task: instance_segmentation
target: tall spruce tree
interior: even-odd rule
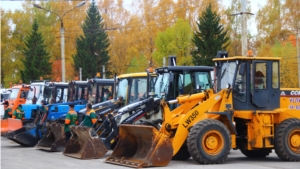
[[[44,40],[41,34],[41,33],[38,32],[39,26],[36,19],[35,18],[32,27],[32,31],[25,39],[25,47],[22,52],[24,56],[24,60],[23,58],[22,61],[24,65],[24,70],[20,70],[21,76],[21,78],[24,83],[29,83],[31,79],[32,80],[36,80],[40,79],[40,76],[49,78],[51,74],[52,69],[52,65],[50,62],[50,58],[49,54],[46,50],[46,45],[44,45]]]
[[[75,70],[78,70],[81,66],[82,70],[82,78],[84,79],[93,77],[98,72],[103,72],[102,71],[102,64],[107,68],[110,57],[108,54],[108,48],[110,44],[107,33],[105,32],[103,20],[95,3],[93,0],[87,12],[87,16],[85,21],[82,25],[82,30],[83,28],[84,35],[80,35],[76,40],[76,45],[77,51],[75,55],[73,55],[74,64],[75,66]],[[108,71],[106,71],[106,75],[110,75]],[[101,77],[103,74],[101,73]]]
[[[198,28],[199,29],[194,32],[193,42],[196,48],[193,52],[192,50],[193,63],[196,65],[205,65],[210,66],[214,65],[212,61],[212,57],[216,56],[217,52],[224,49],[230,44],[229,39],[227,35],[227,30],[224,30],[224,26],[220,24],[220,17],[217,13],[212,11],[211,3],[202,14],[202,15],[199,19],[197,24]]]

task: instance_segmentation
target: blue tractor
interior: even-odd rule
[[[31,122],[33,121],[32,117],[35,116],[31,114],[36,114],[38,110],[40,110],[42,105],[41,104],[42,100],[43,101],[50,104],[62,103],[67,102],[68,96],[68,91],[69,85],[68,83],[60,82],[39,81],[33,81],[30,86],[30,90],[28,94],[26,99],[26,103],[22,105],[22,109],[24,110],[25,115],[25,119],[29,120]]]
[[[40,108],[36,112],[32,111],[31,117],[35,120],[31,123],[27,124],[22,128],[12,132],[8,133],[5,137],[23,146],[27,146],[31,147],[36,145],[37,143],[43,136],[45,134],[49,135],[49,130],[48,130],[50,126],[56,126],[57,124],[61,125],[64,121],[66,115],[69,110],[69,104],[75,104],[74,110],[78,112],[80,109],[85,108],[85,103],[94,101],[96,102],[101,99],[99,95],[95,93],[101,82],[101,80],[96,78],[86,81],[71,81],[67,89],[62,92],[60,96],[67,96],[67,102],[63,103],[47,104],[48,109],[47,112],[42,113]],[[111,79],[103,79],[105,82],[105,84],[110,84],[111,88],[113,88],[114,81]],[[47,103],[52,103],[58,97],[51,97]],[[44,115],[48,116],[45,121],[42,121]],[[67,95],[63,94],[67,91]],[[49,92],[45,94],[50,94]]]

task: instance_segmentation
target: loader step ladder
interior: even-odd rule
[[[275,133],[274,126],[274,115],[272,114],[268,114],[269,117],[270,115],[270,123],[267,123],[263,122],[263,131],[268,131],[268,128],[270,128],[270,133],[265,133],[263,137],[264,141],[263,139],[264,144],[264,148],[273,148],[274,146],[274,139],[273,141],[274,135],[274,131]],[[264,117],[262,118],[265,119],[265,118],[264,114],[260,114]]]

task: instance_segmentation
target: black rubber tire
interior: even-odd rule
[[[206,119],[204,120],[199,122],[195,125],[192,128],[188,136],[187,141],[187,146],[190,153],[194,160],[201,164],[219,164],[224,162],[227,158],[230,151],[232,142],[231,141],[231,136],[229,131],[227,127],[221,122],[217,120],[211,119]],[[221,149],[217,154],[213,155],[206,153],[204,149],[205,147],[202,146],[202,139],[204,139],[205,135],[211,131],[215,131],[219,132],[220,135],[224,142],[222,144]]]
[[[264,158],[268,156],[271,152],[273,150],[269,149],[265,149],[253,150],[240,149],[241,153],[245,155],[246,157],[251,158]]]
[[[275,149],[275,153],[276,153],[278,157],[285,161],[298,161],[300,160],[300,156],[299,147],[298,148],[298,152],[296,153],[290,148],[289,143],[290,143],[289,136],[291,133],[297,131],[298,133],[296,134],[299,134],[300,128],[300,120],[295,118],[291,118],[283,121],[276,127],[275,132],[275,141],[274,145]]]
[[[183,145],[180,149],[172,158],[172,160],[186,160],[190,158],[191,156],[186,145]]]

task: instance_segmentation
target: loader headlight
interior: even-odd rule
[[[231,86],[231,84],[229,83],[227,83],[226,87],[228,90]]]

